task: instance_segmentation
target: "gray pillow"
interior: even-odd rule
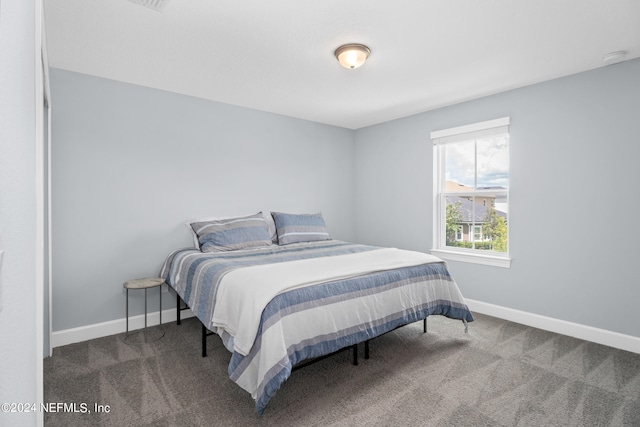
[[[268,226],[261,212],[254,215],[191,223],[191,227],[197,236],[201,252],[229,251],[254,247],[267,246],[272,244],[271,238]]]
[[[276,226],[276,231],[278,238],[278,245],[284,245],[294,243],[305,242],[329,240],[330,238],[326,228],[325,222],[321,213],[313,214],[291,214],[276,212],[271,212]]]

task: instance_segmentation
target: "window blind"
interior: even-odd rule
[[[503,118],[442,130],[431,132],[431,139],[435,145],[440,145],[457,142],[468,141],[490,137],[508,136],[510,119],[508,116]]]

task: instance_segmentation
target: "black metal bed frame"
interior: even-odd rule
[[[352,349],[353,353],[352,365],[358,365],[358,343],[349,346],[345,347],[334,352],[308,360],[299,363],[292,368],[292,371],[294,371],[318,362],[341,352]],[[211,335],[215,335],[215,333],[208,330],[201,321],[201,335],[202,357],[207,357],[207,351],[206,347],[207,341],[207,337]],[[181,311],[189,309],[188,306],[176,292],[176,303],[177,325],[181,325]],[[375,338],[364,340],[365,359],[370,359],[370,341]],[[423,333],[427,333],[427,316],[423,320]],[[406,325],[401,325],[376,337],[376,338]],[[185,306],[181,306],[183,302]]]

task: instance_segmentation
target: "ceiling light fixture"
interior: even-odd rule
[[[367,46],[360,44],[348,44],[338,47],[335,51],[335,56],[343,67],[350,69],[358,68],[364,64],[371,52]]]
[[[130,1],[156,11],[159,12],[163,12],[169,0],[128,0]]]
[[[603,62],[607,65],[613,64],[624,61],[627,52],[623,50],[622,51],[618,51],[607,53],[609,54],[604,55],[603,60]]]

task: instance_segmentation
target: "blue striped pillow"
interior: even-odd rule
[[[324,220],[321,213],[313,214],[292,214],[271,212],[275,222],[279,245],[284,245],[293,243],[317,241],[328,240],[330,239]]]
[[[264,246],[268,246],[272,244],[271,237],[267,224],[261,212],[254,215],[191,223],[192,230],[196,233],[201,251],[206,252],[226,251]]]

